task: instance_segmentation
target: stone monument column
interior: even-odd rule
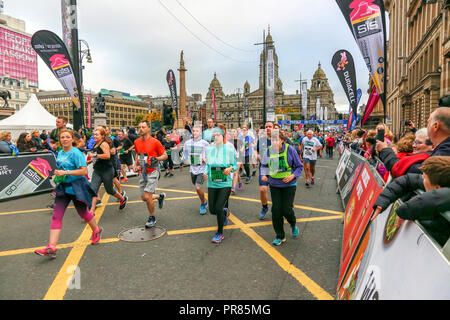
[[[181,51],[180,60],[180,67],[178,70],[180,73],[179,80],[180,78],[179,87],[180,92],[179,95],[179,101],[178,116],[175,122],[174,127],[177,129],[184,129],[184,127],[186,119],[186,100],[185,77],[185,73],[187,70],[184,65],[184,61],[183,56],[184,55],[183,51]]]

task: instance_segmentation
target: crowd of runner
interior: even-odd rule
[[[96,206],[101,205],[100,186],[119,201],[119,210],[126,210],[128,197],[120,185],[128,181],[127,172],[133,172],[138,174],[141,199],[146,205],[148,213],[144,227],[151,228],[156,225],[156,220],[154,200],[157,200],[159,210],[163,208],[166,194],[157,192],[159,178],[164,174],[164,179],[175,175],[174,156],[181,172],[184,164],[189,166],[190,179],[200,201],[199,214],[204,216],[208,211],[217,218],[217,230],[211,241],[219,244],[224,238],[223,227],[228,224],[230,195],[243,190],[243,184],[249,184],[257,174],[261,207],[259,219],[264,220],[268,212],[269,189],[272,197],[272,220],[275,233],[274,245],[279,245],[287,240],[282,226],[284,217],[290,223],[293,238],[297,237],[299,233],[293,209],[294,198],[299,177],[305,168],[306,187],[314,185],[315,164],[318,157],[333,157],[333,150],[339,141],[339,135],[328,131],[325,135],[298,127],[289,133],[273,122],[267,122],[264,127],[256,131],[246,125],[228,130],[224,124],[215,123],[213,119],[208,119],[206,128],[196,125],[181,133],[175,129],[170,131],[163,128],[152,134],[150,122],[144,120],[138,124],[138,136],[132,127],[126,133],[118,129],[113,135],[105,125],[95,128],[89,140],[65,127],[67,120],[60,117],[48,143],[49,147],[55,154],[57,161],[53,210],[49,244],[44,248],[34,251],[39,255],[55,257],[57,243],[62,226],[62,218],[69,202],[73,201],[80,216],[92,227],[92,244],[98,243],[103,229],[95,223],[94,213]],[[92,163],[93,171],[89,178],[87,166]],[[322,153],[326,145],[326,156]]]

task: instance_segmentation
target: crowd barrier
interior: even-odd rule
[[[399,200],[390,206],[372,221],[373,206],[385,184],[374,167],[368,163],[366,159],[351,151],[340,146],[341,157],[336,172],[339,193],[345,208],[343,236],[337,292],[338,299],[348,300],[352,299],[359,300],[424,299],[428,300],[445,299],[450,299],[450,239],[441,247],[418,221],[404,221],[396,215],[396,208],[403,203]],[[442,215],[450,221],[450,212]]]

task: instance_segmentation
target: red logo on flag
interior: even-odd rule
[[[70,65],[69,64],[69,60],[66,59],[64,54],[55,54],[49,59],[51,62],[51,67],[52,69],[56,69],[62,66]]]

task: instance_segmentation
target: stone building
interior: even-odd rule
[[[389,38],[387,58],[387,114],[392,120],[392,132],[397,133],[403,132],[405,120],[411,120],[418,127],[425,127],[430,113],[436,108],[440,97],[450,93],[450,28],[449,15],[450,1],[443,0],[439,1],[404,0],[385,0],[385,7],[389,14]]]
[[[207,118],[214,118],[212,98],[212,90],[214,90],[217,122],[221,122],[225,124],[230,128],[234,128],[241,126],[245,123],[252,123],[254,128],[257,129],[263,126],[264,72],[264,49],[260,55],[258,88],[252,92],[248,81],[245,82],[242,93],[239,89],[230,95],[223,92],[222,86],[215,72],[206,96],[206,114]],[[266,49],[274,48],[274,93],[275,97],[274,102],[277,121],[282,118],[287,120],[292,119],[302,119],[301,112],[301,96],[298,91],[294,94],[286,94],[283,90],[283,83],[279,76],[279,63],[278,56],[275,49],[274,42],[269,30],[266,40]],[[313,78],[311,88],[308,92],[308,114],[315,113],[315,98],[321,96],[322,106],[325,105],[329,108],[328,115],[328,119],[337,119],[337,113],[334,106],[334,100],[333,93],[328,84],[328,80],[320,65]],[[266,89],[266,111],[268,98]],[[314,107],[314,111],[310,108]]]
[[[105,97],[106,125],[112,129],[112,130],[135,126],[135,119],[138,114],[145,114],[149,113],[149,104],[141,99],[137,97],[132,96],[128,93],[104,89],[99,92]],[[69,123],[73,123],[72,102],[67,93],[62,89],[57,91],[40,91],[37,95],[39,101],[46,109],[49,112],[55,116],[64,116],[68,118]],[[88,101],[90,96],[90,102],[91,126],[94,127],[94,108],[95,98],[98,93],[84,91],[84,119],[85,127],[88,127],[89,120],[88,117]]]

